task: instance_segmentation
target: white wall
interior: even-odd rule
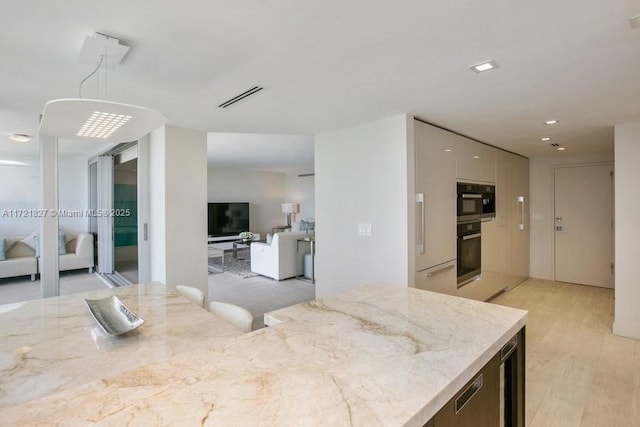
[[[206,246],[207,224],[207,156],[206,133],[172,126],[166,126],[151,133],[150,149],[151,163],[151,187],[150,191],[151,205],[150,231],[152,252],[151,257],[151,279],[161,281],[172,287],[180,284],[198,287],[207,293],[207,250]]]
[[[613,333],[631,338],[640,339],[640,286],[638,286],[638,265],[640,258],[640,230],[637,225],[640,208],[640,201],[638,187],[640,180],[640,170],[638,163],[640,156],[640,123],[615,125],[615,225],[615,316],[613,328]]]
[[[24,166],[0,166],[0,216],[5,209],[40,209],[40,167],[39,162],[34,165]],[[59,209],[83,211],[88,208],[88,170],[87,159],[85,155],[59,153]],[[39,229],[39,219],[34,217],[11,217],[6,215],[0,218],[0,235],[26,235]],[[78,217],[72,216],[59,217],[59,229],[66,231],[80,232],[88,230],[88,217],[84,215]]]
[[[314,172],[307,169],[293,173],[288,173],[286,176],[285,196],[286,202],[298,203],[300,209],[299,213],[292,215],[292,221],[298,221],[307,218],[315,218],[315,176],[305,176],[299,177],[298,174],[306,174]]]
[[[316,296],[321,297],[372,282],[386,282],[404,286],[408,286],[408,212],[407,199],[408,189],[407,116],[401,115],[350,128],[318,134],[315,140],[315,165],[316,227],[317,250],[316,261]],[[358,236],[358,223],[372,223],[372,237]]]
[[[530,276],[543,279],[554,280],[554,182],[554,167],[568,165],[595,163],[613,161],[613,152],[600,153],[577,155],[563,155],[548,157],[530,158],[530,195],[531,201],[530,212]]]
[[[281,211],[281,204],[285,202],[285,173],[267,172],[215,167],[209,166],[208,171],[207,184],[207,198],[209,202],[250,202],[250,223],[251,231],[261,233],[263,240],[273,227],[286,224],[286,217]]]

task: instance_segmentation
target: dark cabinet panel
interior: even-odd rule
[[[477,373],[473,377],[424,427],[524,427],[525,395],[525,328],[523,328]]]
[[[500,426],[500,358],[499,353],[479,371],[470,382],[465,385],[434,417],[434,427],[464,427],[469,426],[484,427]]]

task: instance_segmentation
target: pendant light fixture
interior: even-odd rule
[[[102,67],[105,71],[105,83],[106,81],[106,70],[115,68],[130,48],[121,44],[117,38],[98,33],[87,37],[80,54],[79,61],[86,64],[97,65],[94,71],[81,81],[79,91],[79,97],[53,100],[46,103],[42,115],[39,133],[53,137],[86,141],[123,142],[135,141],[166,123],[167,119],[164,115],[157,111],[144,107],[98,99],[90,99],[82,98],[82,85]]]

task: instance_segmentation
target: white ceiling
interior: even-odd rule
[[[35,0],[3,0],[0,21],[0,115],[9,110],[37,115],[49,99],[77,96],[79,82],[93,70],[77,61],[84,37],[99,31],[119,38],[132,48],[117,69],[108,73],[106,99],[155,108],[167,115],[171,124],[219,133],[278,134],[310,135],[406,112],[479,140],[531,157],[558,154],[539,139],[546,135],[567,148],[565,154],[613,150],[613,125],[640,119],[640,29],[631,29],[629,18],[640,14],[640,0],[433,1],[403,0],[391,2],[310,0],[298,3],[286,0],[228,2],[216,0],[160,0],[152,2],[77,0],[46,2]],[[216,105],[256,85],[264,87],[261,92],[225,110]],[[0,132],[36,133],[35,127],[0,118]],[[479,75],[469,70],[468,66],[491,59],[501,64],[498,69]],[[95,96],[95,85],[88,80],[83,95]],[[542,122],[555,117],[561,122],[551,128]]]

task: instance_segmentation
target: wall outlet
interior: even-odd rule
[[[358,226],[358,235],[363,236],[372,236],[372,224],[368,223],[359,223]]]

